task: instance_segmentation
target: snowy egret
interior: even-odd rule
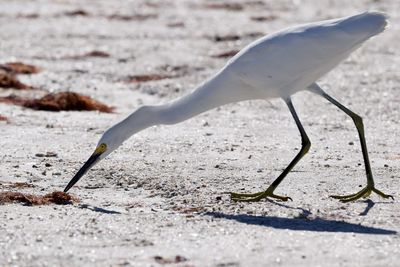
[[[322,96],[350,116],[354,122],[359,135],[367,178],[367,186],[357,193],[343,196],[331,196],[344,202],[356,200],[362,197],[368,197],[372,191],[384,198],[394,198],[375,188],[364,135],[364,128],[362,118],[341,104],[322,90],[316,81],[346,58],[365,41],[383,31],[387,24],[387,18],[383,13],[375,12],[366,12],[353,16],[316,22],[293,27],[268,35],[250,44],[233,57],[218,73],[202,84],[191,93],[171,103],[157,106],[142,106],[123,120],[105,131],[98,144],[93,154],[67,185],[64,192],[68,191],[90,168],[117,148],[126,140],[134,134],[148,127],[159,124],[176,124],[206,111],[225,104],[252,99],[259,99],[282,98],[286,103],[294,119],[301,136],[302,148],[278,178],[264,191],[252,194],[231,193],[231,198],[236,201],[258,201],[264,198],[273,198],[285,201],[291,198],[274,194],[275,189],[298,162],[309,150],[311,143],[297,115],[290,96],[299,91],[307,90]]]

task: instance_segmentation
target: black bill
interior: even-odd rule
[[[96,163],[99,158],[101,154],[102,153],[94,153],[81,168],[71,180],[66,187],[65,186],[64,192],[67,192],[73,185],[77,183],[84,174]]]

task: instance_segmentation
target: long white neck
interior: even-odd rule
[[[222,105],[234,102],[256,98],[259,98],[254,94],[249,94],[249,89],[243,84],[228,73],[220,73],[200,86],[191,93],[173,102],[157,106],[144,106],[138,109],[124,120],[113,127],[119,128],[122,139],[126,140],[132,135],[144,129],[154,125],[163,124],[175,124],[186,120],[204,112]]]
[[[237,99],[233,99],[230,96],[230,88],[227,81],[220,78],[219,76],[206,82],[190,93],[170,103],[163,105],[154,107],[159,118],[158,124],[175,124],[186,120],[204,112],[228,103],[238,101]]]

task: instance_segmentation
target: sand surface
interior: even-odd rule
[[[62,190],[92,152],[103,131],[141,105],[165,103],[188,92],[224,65],[227,59],[214,56],[239,49],[260,36],[291,25],[354,14],[369,9],[388,12],[392,26],[384,33],[368,42],[337,68],[319,81],[324,89],[364,118],[369,153],[377,188],[396,197],[394,201],[384,200],[373,194],[370,199],[344,204],[330,198],[329,194],[346,194],[358,191],[366,182],[362,156],[357,134],[351,119],[321,98],[306,92],[295,94],[293,101],[312,143],[309,153],[279,186],[276,193],[291,196],[292,202],[261,201],[256,203],[234,203],[225,192],[255,192],[266,188],[280,173],[301,148],[300,136],[283,100],[251,101],[226,105],[174,126],[155,126],[137,134],[106,159],[94,167],[70,192],[82,202],[70,205],[25,206],[17,203],[0,205],[0,266],[336,266],[399,266],[400,240],[399,171],[400,167],[399,130],[400,1],[384,1],[171,1],[113,1],[51,0],[29,1],[0,1],[0,63],[20,61],[40,67],[43,71],[30,75],[18,75],[20,81],[39,89],[35,90],[0,89],[0,96],[40,97],[49,92],[72,91],[88,95],[115,108],[116,113],[82,112],[75,111],[59,112],[36,111],[14,105],[0,104],[0,115],[8,117],[9,122],[0,121],[0,190],[40,194]],[[164,75],[170,78],[146,82],[126,82],[135,75]],[[81,56],[94,51],[107,52],[109,57]],[[24,182],[34,187],[9,188],[14,182]],[[55,152],[52,157],[42,157],[48,152]]]

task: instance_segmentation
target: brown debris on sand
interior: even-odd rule
[[[260,32],[249,32],[241,35],[235,34],[219,35],[218,33],[217,35],[208,37],[210,39],[216,42],[217,42],[236,41],[245,38],[257,38],[264,35],[264,33]]]
[[[251,16],[250,19],[254,21],[260,22],[269,21],[276,20],[278,17],[274,15],[267,15],[265,16]]]
[[[154,260],[158,263],[163,265],[166,264],[174,264],[188,261],[188,259],[182,256],[178,255],[177,255],[173,258],[165,258],[161,256],[154,256]]]
[[[238,53],[240,51],[238,50],[231,50],[229,51],[217,54],[211,55],[211,57],[216,58],[225,58],[232,57]]]
[[[83,55],[86,57],[110,57],[110,54],[106,52],[97,50],[92,50],[94,51],[89,52]]]
[[[47,154],[40,153],[36,153],[35,156],[38,157],[58,157],[57,153],[48,151],[48,152],[45,153]]]
[[[89,12],[86,11],[81,9],[76,9],[78,10],[67,11],[63,13],[63,15],[68,16],[74,17],[77,16],[90,16]]]
[[[71,56],[62,57],[65,59],[78,59],[90,57],[104,57],[102,58],[110,57],[110,54],[106,52],[98,50],[95,50],[91,51],[81,55]]]
[[[55,204],[62,205],[71,204],[74,202],[79,202],[79,199],[64,192],[56,191],[47,194],[43,196],[30,194],[26,194],[18,192],[5,191],[7,192],[0,192],[0,205],[8,203],[13,203],[18,202],[22,203],[26,205],[44,205]]]
[[[27,98],[19,97],[13,94],[10,95],[5,97],[0,97],[0,103],[12,104],[21,106],[25,106],[25,104],[28,100]]]
[[[20,82],[14,74],[8,73],[4,71],[0,70],[0,88],[12,89],[10,88],[24,90],[29,89],[33,89],[33,87],[32,87],[21,82]]]
[[[34,87],[25,84],[21,82],[17,79],[16,74],[32,74],[37,73],[41,70],[38,67],[20,62],[8,62],[10,63],[0,64],[0,88],[5,88],[9,89],[10,88],[23,90],[30,89],[34,89]]]
[[[173,65],[165,64],[157,67],[155,71],[159,71],[159,73],[146,74],[130,75],[125,78],[123,82],[130,83],[142,83],[167,79],[172,79],[181,77],[187,75],[196,71],[203,70],[203,67],[192,67],[185,64],[183,65]]]
[[[204,7],[208,9],[220,9],[232,11],[240,11],[244,8],[242,4],[238,3],[232,3],[227,2],[223,3],[213,3],[205,4]]]
[[[73,60],[86,58],[91,57],[107,58],[110,57],[110,54],[106,52],[98,50],[94,50],[80,55],[74,55],[62,57],[62,59],[73,59]]]
[[[166,24],[167,27],[174,28],[181,28],[185,27],[185,23],[181,21],[176,21],[178,22],[170,22]]]
[[[35,110],[54,111],[92,111],[96,110],[101,112],[110,113],[115,109],[97,101],[88,96],[83,95],[73,92],[60,92],[58,93],[51,93],[46,95],[41,98],[37,99],[32,99],[21,97],[15,95],[11,95],[6,97],[0,97],[0,103],[8,103],[25,107],[30,108]]]
[[[142,21],[150,19],[154,19],[158,18],[158,14],[143,14],[127,15],[117,14],[113,14],[106,17],[110,20],[114,20],[129,21]]]
[[[40,68],[37,67],[33,65],[27,64],[20,62],[7,62],[9,63],[2,64],[0,65],[0,69],[2,69],[6,72],[14,74],[34,74],[40,72]]]
[[[17,18],[34,19],[36,19],[40,17],[41,16],[37,13],[20,13],[22,14],[17,14],[16,17]]]
[[[231,34],[227,35],[216,35],[210,38],[214,41],[217,42],[233,41],[236,41],[241,39],[241,36],[240,36],[236,34]]]
[[[0,121],[3,121],[8,122],[8,118],[2,115],[0,115]]]
[[[36,187],[32,184],[31,184],[24,182],[6,182],[0,181],[0,187],[3,188],[29,188]]]
[[[155,81],[159,80],[175,78],[177,76],[172,75],[156,74],[145,74],[143,75],[133,75],[128,77],[127,80],[128,83],[139,83],[144,82]]]

